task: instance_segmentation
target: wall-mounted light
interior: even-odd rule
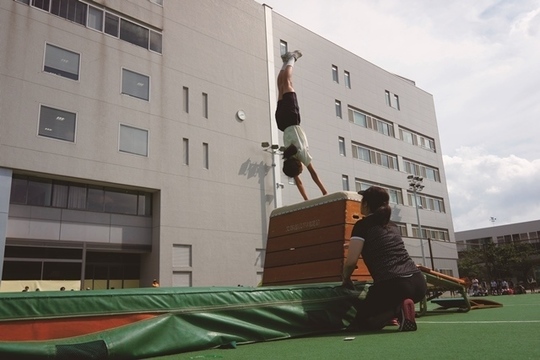
[[[238,120],[243,121],[246,119],[246,115],[244,111],[244,110],[241,109],[237,111],[236,116]]]
[[[268,142],[262,142],[261,145],[264,151],[274,154],[280,155],[283,154],[284,149],[285,151],[284,147],[280,147],[279,144],[271,144]]]

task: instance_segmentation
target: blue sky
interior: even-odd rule
[[[500,225],[540,219],[540,76],[540,0],[279,0],[256,1],[272,6],[274,11],[384,69],[415,81],[418,86],[434,96],[455,232],[492,226],[491,217],[496,218],[495,225]]]

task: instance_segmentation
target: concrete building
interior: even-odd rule
[[[80,286],[86,288],[149,286],[155,277],[164,286],[256,285],[261,278],[269,213],[276,207],[302,201],[295,185],[281,173],[279,153],[264,150],[260,143],[280,144],[281,139],[273,118],[277,94],[275,80],[282,63],[281,52],[299,48],[305,53],[295,67],[294,81],[315,167],[329,192],[359,190],[374,184],[387,188],[392,196],[393,220],[399,224],[409,251],[417,263],[433,261],[436,268],[457,276],[457,255],[433,98],[412,81],[386,71],[274,12],[271,8],[251,0],[163,1],[154,0],[106,1],[9,0],[0,2],[0,129],[0,258],[2,282],[41,281],[83,280]],[[423,177],[424,189],[418,193],[418,209],[406,176],[411,174]],[[320,196],[316,185],[304,174],[308,197]],[[427,240],[419,241],[418,219],[426,239],[431,237],[432,255]]]
[[[457,250],[461,251],[480,247],[484,244],[489,243],[497,244],[528,243],[533,245],[537,249],[537,254],[540,253],[540,220],[503,225],[494,226],[483,228],[457,232],[455,233]],[[540,278],[540,257],[536,255],[539,264],[534,267],[533,271],[535,279]]]

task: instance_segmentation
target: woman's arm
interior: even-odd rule
[[[321,191],[324,196],[325,194],[326,196],[327,192],[324,186],[318,176],[311,162],[307,167],[309,171],[314,182],[317,184]]]
[[[352,274],[356,268],[358,259],[360,256],[364,245],[364,241],[359,239],[350,239],[347,257],[345,261],[343,269],[343,287],[350,287],[352,283],[350,278]]]

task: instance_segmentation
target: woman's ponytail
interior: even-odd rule
[[[391,209],[387,202],[385,202],[376,209],[373,213],[376,223],[383,226],[388,224],[390,220],[391,214]]]

